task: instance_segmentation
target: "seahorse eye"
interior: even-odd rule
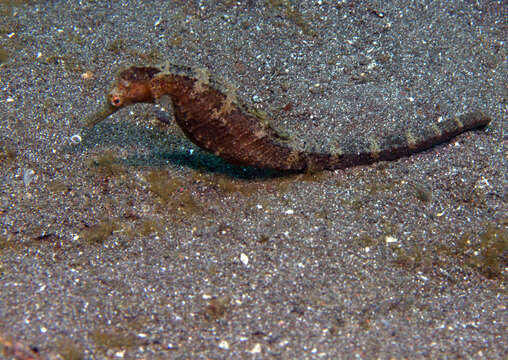
[[[110,101],[112,105],[118,107],[116,106],[121,106],[122,102],[119,96],[112,96]]]

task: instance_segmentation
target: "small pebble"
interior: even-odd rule
[[[388,243],[394,243],[398,241],[397,239],[392,236],[386,236],[385,238],[385,242]]]
[[[155,109],[155,115],[158,120],[162,122],[167,124],[171,124],[171,121],[172,119],[169,112],[164,109],[163,107],[157,106],[153,109]]]
[[[85,71],[87,72],[82,73],[81,76],[83,80],[90,80],[94,79],[94,75],[93,72],[89,71]]]
[[[256,354],[261,352],[261,344],[258,343],[250,350],[247,351],[252,354]]]
[[[31,169],[26,169],[23,174],[23,181],[25,185],[26,186],[28,187],[30,185],[34,178],[35,171]]]
[[[228,350],[229,349],[229,345],[228,341],[224,340],[223,340],[219,342],[218,347],[224,350]]]
[[[240,256],[240,261],[246,266],[248,265],[249,261],[249,259],[247,255],[243,253]]]

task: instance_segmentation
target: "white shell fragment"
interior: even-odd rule
[[[70,137],[70,141],[74,144],[79,144],[82,140],[81,136],[79,134],[75,134]]]
[[[249,259],[247,255],[243,253],[241,253],[240,257],[240,261],[246,266],[248,265],[249,261]]]

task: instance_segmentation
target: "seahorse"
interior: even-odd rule
[[[264,119],[248,109],[231,91],[205,71],[177,65],[169,64],[163,67],[143,67],[133,66],[120,72],[111,90],[108,94],[106,106],[87,121],[87,126],[92,126],[122,108],[137,103],[156,103],[169,96],[173,105],[174,118],[185,134],[190,140],[201,148],[218,156],[233,164],[286,171],[314,171],[342,169],[354,166],[371,164],[378,161],[390,161],[418,152],[447,141],[463,132],[483,127],[489,124],[491,118],[478,110],[445,120],[435,122],[429,126],[385,136],[354,139],[346,139],[340,147],[331,152],[309,152],[296,149]]]

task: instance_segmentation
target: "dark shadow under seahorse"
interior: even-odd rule
[[[404,133],[365,139],[345,140],[341,148],[335,149],[333,153],[306,152],[294,149],[265,121],[256,116],[237,100],[234,95],[218,82],[210,78],[206,72],[170,64],[164,69],[153,67],[131,67],[120,72],[117,80],[107,97],[107,105],[87,121],[87,126],[92,126],[123,107],[139,102],[154,103],[166,96],[170,97],[173,104],[175,120],[190,140],[201,148],[225,159],[234,164],[281,170],[312,171],[341,169],[353,166],[369,164],[379,161],[394,160],[431,147],[435,145],[449,140],[462,132],[486,126],[491,121],[488,116],[478,111],[469,113],[450,119],[436,122],[429,126],[418,129],[408,130]]]

